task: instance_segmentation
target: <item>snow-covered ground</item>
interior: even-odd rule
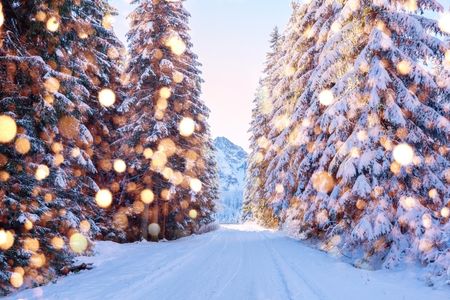
[[[95,249],[98,253],[95,257],[83,258],[85,262],[94,262],[95,269],[59,279],[57,283],[12,295],[9,299],[156,299],[268,299],[281,300],[285,299],[326,300],[378,299],[389,300],[441,300],[450,299],[450,290],[445,287],[439,290],[427,287],[424,283],[416,280],[416,270],[405,270],[400,272],[368,271],[357,269],[326,254],[275,232],[267,231],[252,224],[223,226],[217,231],[200,236],[195,236],[176,241],[163,243],[140,243],[121,245],[110,242],[98,242]]]

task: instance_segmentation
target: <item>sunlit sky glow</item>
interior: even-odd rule
[[[184,3],[192,16],[190,21],[191,35],[194,45],[194,51],[198,54],[202,67],[204,82],[202,97],[211,110],[210,123],[213,136],[224,136],[248,150],[248,133],[251,116],[252,103],[264,62],[266,53],[269,48],[269,37],[273,27],[278,26],[282,29],[288,21],[291,11],[290,0],[188,0]],[[110,0],[111,4],[119,10],[120,14],[114,23],[115,31],[125,44],[125,35],[128,29],[128,23],[125,18],[133,8],[129,0]]]

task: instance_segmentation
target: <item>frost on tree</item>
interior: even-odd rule
[[[119,68],[114,59],[108,56],[108,50],[119,45],[112,32],[103,26],[102,21],[112,10],[104,1],[69,1],[48,3],[48,1],[2,1],[2,10],[5,17],[4,25],[0,27],[0,116],[13,119],[16,127],[16,135],[0,144],[0,238],[2,250],[0,254],[0,293],[6,293],[13,287],[41,284],[58,274],[66,274],[70,268],[73,255],[87,250],[89,236],[96,236],[100,231],[95,222],[99,220],[99,210],[92,199],[98,187],[94,179],[96,172],[93,160],[94,142],[98,140],[97,129],[106,126],[101,119],[103,112],[97,97],[97,90],[106,85],[114,87]]]
[[[440,37],[448,35],[438,26],[437,21],[422,16],[424,10],[442,11],[442,7],[435,1],[399,2],[349,0],[340,2],[314,1],[293,12],[303,14],[295,27],[299,34],[292,40],[287,33],[280,48],[296,49],[286,54],[285,61],[293,60],[296,80],[287,83],[286,89],[291,89],[295,99],[293,108],[289,100],[277,105],[277,97],[272,96],[274,123],[278,122],[277,115],[287,113],[286,127],[276,136],[268,134],[269,146],[268,167],[265,189],[266,196],[289,202],[288,208],[277,212],[284,229],[298,236],[319,238],[325,249],[337,249],[343,254],[357,258],[359,265],[392,267],[405,260],[417,260],[429,265],[434,275],[446,278],[450,260],[448,235],[450,183],[449,140],[450,134],[449,45]],[[274,91],[285,83],[287,74],[269,86]]]
[[[183,236],[212,221],[212,215],[218,191],[217,182],[217,173],[212,151],[213,147],[207,122],[209,110],[200,98],[202,80],[196,55],[192,52],[188,24],[189,13],[183,8],[183,1],[133,1],[138,6],[130,16],[131,29],[128,35],[130,47],[130,59],[126,71],[127,89],[129,96],[118,109],[127,121],[120,130],[123,135],[116,143],[121,143],[121,152],[129,165],[129,169],[122,179],[122,193],[118,210],[125,212],[129,207],[133,207],[132,212],[126,214],[129,225],[127,231],[130,239],[147,238],[147,226],[153,223],[153,234],[162,238],[174,238]],[[141,198],[144,190],[151,196],[146,199]]]

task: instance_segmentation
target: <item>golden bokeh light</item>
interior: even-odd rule
[[[160,120],[162,120],[164,118],[165,112],[161,110],[156,110],[155,113],[155,119]]]
[[[88,242],[86,237],[83,235],[79,233],[75,233],[70,236],[69,245],[72,251],[78,254],[82,253],[86,250],[88,246]]]
[[[203,185],[201,181],[200,180],[196,178],[192,178],[189,183],[190,187],[190,188],[193,192],[198,193],[202,190],[202,185]]]
[[[407,210],[410,210],[415,207],[417,203],[415,198],[411,197],[402,197],[400,200],[401,205]]]
[[[142,213],[145,209],[145,206],[143,202],[139,201],[135,201],[133,204],[133,209],[132,207],[133,213],[138,214]]]
[[[11,231],[7,231],[2,229],[0,229],[0,249],[5,251],[11,248],[14,244],[14,236]]]
[[[195,131],[196,124],[194,120],[188,117],[186,117],[182,119],[179,125],[179,131],[182,136],[186,137],[190,137]]]
[[[114,18],[111,14],[107,14],[103,17],[102,21],[102,25],[105,29],[110,30],[113,28]]]
[[[171,182],[175,185],[179,185],[183,183],[184,179],[184,178],[182,173],[178,171],[174,171],[170,179]]]
[[[116,101],[116,96],[113,90],[107,88],[103,88],[98,94],[98,98],[101,105],[105,107],[111,107]]]
[[[395,147],[393,151],[393,156],[395,161],[402,166],[406,166],[410,165],[413,161],[414,157],[414,152],[413,148],[409,145],[405,143],[403,143],[396,146]]]
[[[5,182],[9,180],[10,178],[10,174],[6,171],[2,171],[4,170],[0,171],[0,181]]]
[[[254,158],[254,161],[258,164],[262,162],[264,160],[264,156],[263,153],[259,152],[257,153],[256,154]]]
[[[42,164],[38,166],[35,173],[35,178],[40,181],[45,179],[46,178],[50,175],[50,169],[47,167],[49,166],[43,165]]]
[[[107,189],[101,189],[96,193],[95,200],[98,206],[102,208],[108,208],[112,203],[113,197],[111,192]]]
[[[118,59],[120,56],[120,54],[117,48],[112,46],[108,48],[107,53],[108,58],[112,59],[113,60]]]
[[[20,273],[16,272],[12,272],[11,274],[10,281],[11,285],[15,288],[20,288],[23,284],[23,275]]]
[[[326,90],[321,91],[319,95],[319,101],[322,105],[327,106],[328,106],[334,103],[334,96],[332,91],[328,89],[324,89]]]
[[[0,143],[8,143],[12,141],[16,136],[17,132],[17,126],[15,120],[9,116],[5,115],[0,115]]]
[[[173,169],[169,168],[170,167],[165,167],[162,172],[163,177],[167,180],[171,179],[174,173]]]
[[[47,30],[51,32],[55,32],[58,31],[60,24],[60,23],[57,17],[53,16],[47,20],[46,25]]]
[[[334,179],[328,172],[324,171],[320,171],[315,173],[314,173],[311,179],[313,186],[313,187],[316,191],[324,193],[328,193],[333,190],[333,189],[335,185],[335,181]]]
[[[341,23],[336,21],[337,22],[333,22],[330,28],[330,29],[333,33],[337,33],[338,32],[342,29],[342,25]]]
[[[397,71],[402,75],[408,75],[411,71],[412,67],[410,63],[407,61],[403,60],[397,64]]]
[[[419,243],[419,250],[423,252],[429,252],[433,248],[433,244],[430,240],[426,239],[421,239]]]
[[[359,132],[358,130],[357,137],[359,141],[366,141],[368,138],[368,134],[366,130],[360,130]]]
[[[45,80],[44,85],[45,88],[49,93],[54,94],[58,92],[60,88],[60,84],[59,80],[53,77],[50,77]]]
[[[192,219],[196,219],[198,217],[198,213],[197,210],[193,209],[192,208],[189,212],[189,217]]]
[[[57,142],[56,142],[52,144],[51,148],[54,153],[59,153],[63,151],[64,149],[63,145],[61,143]]]
[[[157,237],[159,234],[161,230],[160,225],[156,223],[153,223],[148,226],[148,233],[153,237]]]
[[[434,198],[438,197],[438,193],[437,189],[431,189],[428,194],[430,198]]]
[[[293,66],[289,65],[288,67],[287,65],[284,71],[285,75],[288,77],[293,76],[296,72],[296,68]]]
[[[353,158],[359,158],[360,156],[360,150],[358,148],[354,147],[350,150],[350,156]]]
[[[404,5],[404,7],[407,11],[412,12],[416,11],[418,8],[417,0],[406,0],[403,5]]]
[[[29,152],[31,148],[31,144],[29,140],[27,138],[23,137],[20,137],[16,139],[15,144],[15,148],[17,152],[23,155]]]
[[[91,227],[91,225],[88,220],[84,220],[80,222],[80,230],[81,232],[86,234],[90,231]]]
[[[76,147],[72,149],[71,152],[71,156],[74,158],[76,158],[80,156],[81,155],[81,151],[80,148]]]
[[[284,191],[284,188],[282,184],[278,184],[275,186],[275,190],[277,194],[281,194],[284,193],[285,189]]]
[[[358,199],[356,203],[356,207],[360,210],[366,209],[364,208],[367,206],[367,202],[366,201],[362,199]]]
[[[160,197],[161,195],[162,200],[167,201],[169,201],[172,195],[172,193],[170,189],[162,189]]]
[[[44,196],[44,200],[48,203],[52,201],[53,201],[53,195],[50,193],[46,193]]]
[[[125,162],[121,159],[115,159],[113,165],[114,170],[118,173],[124,173],[126,170],[127,166]]]
[[[39,250],[40,246],[39,240],[31,238],[26,238],[23,242],[23,246],[24,250],[29,251],[36,252]]]
[[[439,16],[438,25],[440,29],[444,32],[448,34],[450,34],[450,12],[445,12]]]
[[[447,207],[443,207],[445,208],[442,208],[440,212],[441,216],[445,218],[449,218],[450,216],[450,209]]]
[[[64,156],[61,154],[56,154],[54,155],[54,159],[53,161],[55,165],[56,166],[60,166],[64,161]]]
[[[51,241],[51,244],[53,248],[57,250],[61,250],[64,246],[64,240],[60,237],[53,237]]]
[[[28,219],[26,219],[24,225],[25,230],[29,231],[30,230],[33,228],[33,223]]]
[[[427,229],[431,228],[432,224],[432,219],[431,215],[427,214],[424,214],[422,217],[422,225]]]
[[[172,34],[169,38],[166,39],[165,46],[169,48],[175,55],[179,56],[186,52],[187,48],[187,47],[184,41],[176,34]]]
[[[31,255],[29,262],[30,262],[30,266],[34,268],[40,268],[45,265],[46,261],[46,258],[44,254],[40,253],[35,253]]]
[[[161,98],[166,99],[170,98],[172,94],[172,92],[170,88],[168,87],[163,87],[159,90],[159,94]]]
[[[1,28],[4,23],[4,15],[3,10],[2,3],[0,3],[0,26]]]
[[[360,0],[349,0],[348,3],[349,6],[352,11],[355,11],[360,8]]]
[[[173,74],[173,81],[178,84],[183,82],[184,81],[184,77],[183,73],[176,71]]]
[[[140,194],[141,201],[146,204],[149,204],[153,202],[154,200],[154,192],[149,189],[144,189]]]
[[[146,159],[150,159],[152,158],[154,153],[152,149],[150,148],[146,148],[143,153],[143,154]]]
[[[168,105],[168,103],[167,99],[163,98],[159,98],[156,105],[158,109],[159,110],[163,111],[167,109]]]
[[[166,139],[161,140],[159,144],[158,145],[158,151],[165,153],[166,156],[169,157],[173,156],[176,153],[177,149],[176,145],[175,144],[172,139],[168,138],[164,138]]]
[[[157,151],[153,154],[152,158],[152,162],[151,164],[153,168],[158,169],[163,169],[167,162],[167,157],[165,153],[161,151]]]
[[[25,275],[25,271],[23,267],[15,267],[13,271],[14,272],[21,274],[23,276]]]
[[[128,226],[128,218],[125,212],[121,211],[120,211],[114,215],[113,219],[113,223],[114,227],[122,230],[126,229]]]
[[[44,101],[48,103],[49,105],[53,105],[55,99],[53,95],[49,94],[44,96]]]
[[[64,137],[69,139],[73,139],[77,137],[79,133],[80,124],[78,120],[76,118],[67,115],[60,118],[58,122],[58,127],[60,134]]]

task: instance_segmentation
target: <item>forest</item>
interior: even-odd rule
[[[189,24],[190,15],[182,0],[134,0],[126,46],[116,35],[112,21],[119,11],[107,0],[0,0],[0,296],[48,285],[57,290],[52,294],[28,294],[27,298],[59,298],[57,282],[101,270],[100,261],[128,249],[144,260],[143,248],[152,253],[152,266],[158,265],[155,255],[171,254],[160,259],[161,280],[179,268],[181,276],[205,276],[206,288],[191,281],[192,295],[177,294],[170,281],[162,282],[153,299],[360,299],[347,296],[326,296],[326,288],[314,279],[315,267],[303,275],[289,259],[300,261],[308,257],[328,264],[329,257],[309,253],[305,246],[344,260],[350,279],[369,269],[376,283],[387,284],[387,279],[375,279],[379,271],[388,273],[413,265],[421,282],[408,280],[398,286],[416,285],[418,296],[435,286],[436,299],[449,294],[450,267],[450,13],[436,0],[324,0],[292,1],[292,13],[285,29],[275,28],[270,37],[270,49],[253,103],[249,157],[238,147],[235,165],[247,167],[242,208],[231,212],[232,220],[245,225],[219,225],[221,194],[217,154],[210,127],[210,110],[202,94],[203,78],[200,59],[194,51]],[[262,274],[277,273],[274,290],[265,292],[268,298],[246,293],[257,285],[235,276],[258,277],[249,271],[259,265]],[[99,294],[63,294],[69,299],[103,298],[115,283],[111,274],[110,286],[91,291]],[[149,296],[118,285],[124,294],[113,292],[108,297],[141,299]],[[392,291],[387,285],[388,299],[408,299],[408,289]],[[201,275],[174,258],[179,256],[206,269]],[[275,279],[262,276],[261,292]],[[117,266],[125,275],[134,272],[123,264]],[[369,287],[353,297],[364,297],[372,291]],[[185,257],[191,248],[203,251]],[[227,282],[223,288],[208,286]],[[86,264],[80,256],[95,260]],[[232,197],[239,197],[239,191],[233,191]],[[227,273],[233,267],[244,268]]]

